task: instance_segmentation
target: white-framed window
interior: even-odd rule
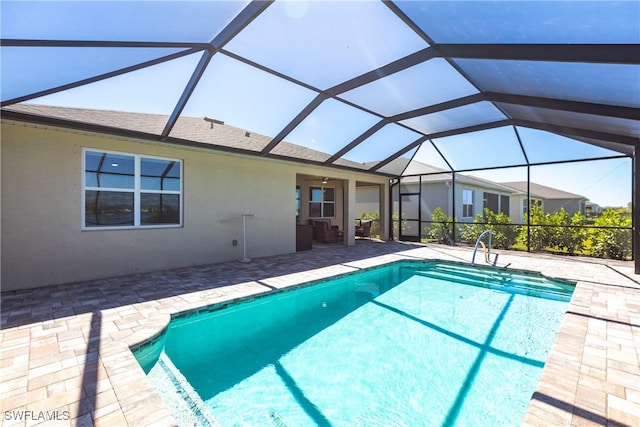
[[[472,218],[474,215],[474,190],[468,190],[462,189],[462,218]]]
[[[169,227],[182,226],[182,161],[180,160],[83,148],[82,207],[82,230]]]
[[[309,218],[335,218],[335,188],[331,187],[318,187],[310,186]]]

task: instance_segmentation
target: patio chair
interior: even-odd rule
[[[371,240],[370,233],[371,232],[372,220],[360,220],[360,225],[356,227],[355,231],[355,235],[358,237],[364,238],[366,237],[370,239],[368,240]]]
[[[320,242],[327,243],[334,243],[338,241],[338,226],[331,225],[331,221],[328,219],[315,219],[310,221],[314,226],[313,231],[314,239]]]

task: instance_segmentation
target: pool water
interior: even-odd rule
[[[519,272],[440,262],[404,262],[229,306],[225,308],[176,317],[167,330],[162,358],[168,358],[180,376],[195,392],[204,411],[221,425],[339,426],[490,425],[517,425],[522,420],[573,291],[573,285]]]

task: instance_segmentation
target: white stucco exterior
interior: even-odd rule
[[[228,261],[242,258],[242,213],[256,214],[247,223],[247,253],[249,258],[295,252],[295,190],[297,183],[307,187],[311,181],[300,177],[330,176],[337,184],[335,225],[353,224],[344,215],[355,215],[355,184],[359,179],[387,186],[387,179],[381,176],[299,164],[291,162],[195,149],[6,121],[2,123],[1,157],[2,187],[2,291],[22,289],[164,269]],[[82,230],[82,164],[83,148],[179,159],[183,162],[183,225],[177,228],[110,230]],[[353,244],[353,232],[347,231],[345,244]],[[388,199],[381,202],[383,213]],[[343,205],[353,197],[347,210]]]

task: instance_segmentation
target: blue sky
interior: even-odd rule
[[[604,160],[544,166],[535,166],[531,168],[531,181],[537,183],[587,197],[591,201],[603,207],[613,207],[626,206],[631,200],[631,158]],[[482,172],[470,172],[469,174],[499,182],[518,181],[526,181],[526,167],[516,169],[504,169]]]
[[[250,131],[274,137],[322,90],[430,46],[381,3],[369,1],[325,2],[275,2],[224,48],[300,81],[303,86],[261,71],[221,53],[215,55],[182,113],[190,116],[215,118]],[[639,43],[640,35],[638,20],[639,2],[550,2],[541,7],[541,2],[412,2],[399,4],[402,9],[416,18],[417,24],[430,29],[430,36],[441,42],[525,42]],[[1,23],[2,38],[209,42],[247,3],[243,1],[223,2],[1,2]],[[6,48],[1,50],[2,100],[100,74],[180,51],[176,49],[142,48]],[[203,53],[195,53],[158,65],[31,101],[53,105],[170,114]],[[340,95],[341,100],[358,103],[380,115],[388,116],[479,92],[443,59],[433,59]],[[533,181],[583,195],[602,205],[625,205],[630,199],[630,162],[625,159],[602,162],[574,163],[563,168],[539,167],[532,176]],[[491,103],[480,103],[403,121],[408,128],[388,124],[345,158],[363,163],[382,159],[419,137],[418,131],[430,133],[448,129],[460,123],[471,125],[505,118]],[[284,139],[291,142],[332,154],[378,122],[381,118],[332,99],[324,102]],[[433,141],[456,168],[495,166],[495,158],[514,164],[524,162],[511,128]],[[615,96],[627,103],[637,103],[637,94],[631,89],[639,81],[636,68],[617,67],[618,78],[590,80],[592,67],[563,70],[562,90],[569,99],[610,103]],[[573,158],[583,152],[584,144],[567,143],[548,133],[530,132],[522,137],[526,150],[544,161]],[[522,85],[517,76],[538,70],[543,64],[532,66],[514,61],[511,65],[521,72],[508,75],[500,84]],[[469,68],[480,77],[493,71],[494,63],[468,63]],[[442,167],[441,161],[425,147],[416,159]],[[613,153],[587,147],[584,152],[587,157]],[[528,90],[545,91],[544,85],[530,85]],[[505,176],[501,181],[522,179]],[[573,22],[568,32],[566,22]]]

